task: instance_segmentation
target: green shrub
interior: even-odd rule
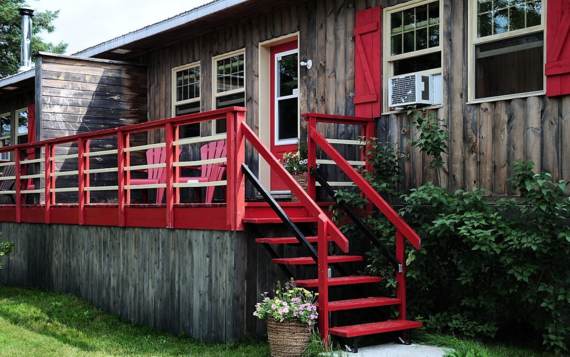
[[[0,269],[3,269],[2,261],[4,257],[8,256],[13,250],[14,246],[15,245],[11,242],[7,241],[0,241]]]
[[[401,213],[422,237],[422,249],[418,252],[408,248],[407,258],[410,313],[425,321],[429,330],[482,339],[504,336],[510,332],[511,336],[527,341],[538,335],[549,350],[566,353],[570,344],[570,269],[567,264],[570,254],[570,200],[565,194],[567,182],[555,182],[549,173],[533,173],[531,163],[519,162],[514,167],[511,184],[520,193],[520,197],[499,200],[494,203],[486,198],[482,191],[448,193],[445,189],[429,184],[414,189],[401,197]],[[375,215],[367,220],[383,244],[393,249],[394,239],[394,228],[381,216]],[[391,278],[395,274],[378,250],[370,249],[368,270]],[[355,228],[350,226],[343,228],[346,232],[358,234]],[[395,282],[391,279],[386,279],[387,287],[392,287]]]

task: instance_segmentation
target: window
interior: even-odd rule
[[[12,123],[12,116],[10,112],[0,114],[0,147],[9,146],[11,145]],[[0,160],[10,160],[10,153],[0,153]]]
[[[298,74],[298,49],[278,53],[275,59],[275,86],[274,90],[275,98],[275,140],[276,144],[294,144],[298,142],[299,120],[299,112],[298,107],[299,103]]]
[[[201,69],[199,63],[194,63],[174,68],[172,71],[172,113],[176,116],[200,112],[201,104],[200,90],[201,78]],[[200,123],[184,126],[181,136],[185,137],[196,136],[200,136]]]
[[[28,108],[23,108],[16,111],[15,115],[16,122],[15,126],[17,129],[17,144],[27,143],[28,139]]]
[[[441,26],[441,6],[439,0],[423,1],[415,1],[385,9],[384,14],[384,53],[389,55],[385,56],[384,69],[384,97],[385,107],[387,107],[387,85],[390,77],[417,72],[441,77],[442,69],[441,42],[440,30]]]
[[[214,107],[217,109],[234,106],[240,106],[245,107],[245,54],[243,50],[239,50],[234,52],[215,57],[213,59],[213,93]],[[225,120],[218,120],[215,122],[214,133],[221,133],[226,131],[226,125]]]
[[[471,0],[470,21],[471,31],[469,88],[471,100],[486,98],[499,97],[541,92],[544,88],[544,0]]]

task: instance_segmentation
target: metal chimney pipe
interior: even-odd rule
[[[32,29],[32,19],[34,11],[33,9],[25,7],[19,9],[21,17],[21,31],[22,35],[21,42],[21,47],[20,66],[19,70],[20,72],[29,70],[33,67],[31,51]]]

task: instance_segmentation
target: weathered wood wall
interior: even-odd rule
[[[535,163],[536,169],[550,172],[555,179],[570,180],[570,97],[552,98],[540,96],[478,104],[467,104],[467,49],[467,15],[468,1],[443,0],[443,21],[442,35],[443,51],[444,105],[436,111],[449,133],[448,153],[445,157],[446,165],[438,173],[429,167],[429,158],[410,145],[418,134],[412,120],[404,114],[383,116],[378,122],[378,137],[397,146],[405,158],[402,164],[403,179],[401,187],[405,189],[427,182],[436,182],[449,190],[481,188],[492,195],[509,195],[516,194],[508,184],[508,178],[512,172],[514,162],[518,160],[529,160]]]
[[[39,64],[36,71],[36,95],[37,111],[41,119],[40,136],[41,140],[141,122],[147,120],[146,75],[146,69],[142,66],[126,64],[103,60],[95,60],[75,59],[67,57],[44,55],[39,59]]]
[[[270,289],[277,279],[284,278],[270,260],[269,255],[255,244],[254,240],[243,233],[233,232],[153,229],[134,229],[76,226],[17,224],[0,224],[2,238],[15,242],[15,251],[10,257],[5,270],[0,271],[0,284],[34,287],[73,294],[85,298],[99,308],[118,315],[127,321],[208,341],[232,341],[262,333],[262,325],[252,315],[254,306],[261,293]]]

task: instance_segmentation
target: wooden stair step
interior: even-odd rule
[[[300,244],[299,240],[295,237],[273,237],[269,238],[260,238],[256,239],[256,243],[261,244],[279,245],[290,244]],[[317,243],[318,241],[318,237],[314,236],[310,236],[306,238],[309,243]]]
[[[390,320],[386,321],[361,324],[342,326],[334,327],[330,328],[329,332],[330,334],[346,338],[350,338],[362,336],[402,331],[414,329],[422,327],[422,323],[417,321],[401,320]]]
[[[345,276],[341,277],[334,277],[328,279],[328,286],[343,286],[347,285],[368,284],[372,284],[381,282],[383,280],[379,277],[375,276]],[[310,288],[314,288],[318,287],[319,283],[319,279],[304,279],[302,280],[295,280],[296,285],[300,287]]]
[[[280,258],[272,259],[272,262],[276,264],[293,265],[311,265],[316,264],[312,257],[295,257],[293,258]],[[365,259],[361,256],[341,255],[343,256],[328,256],[328,263],[331,264],[340,263],[361,262]]]
[[[396,305],[400,304],[400,299],[396,298],[386,297],[369,297],[365,298],[348,299],[344,300],[330,301],[328,305],[330,311],[339,311],[370,308],[385,306]]]
[[[243,219],[243,223],[256,224],[283,224],[283,222],[280,218],[276,217],[247,217]],[[313,223],[317,222],[317,218],[313,217],[289,217],[292,222],[297,223]]]

